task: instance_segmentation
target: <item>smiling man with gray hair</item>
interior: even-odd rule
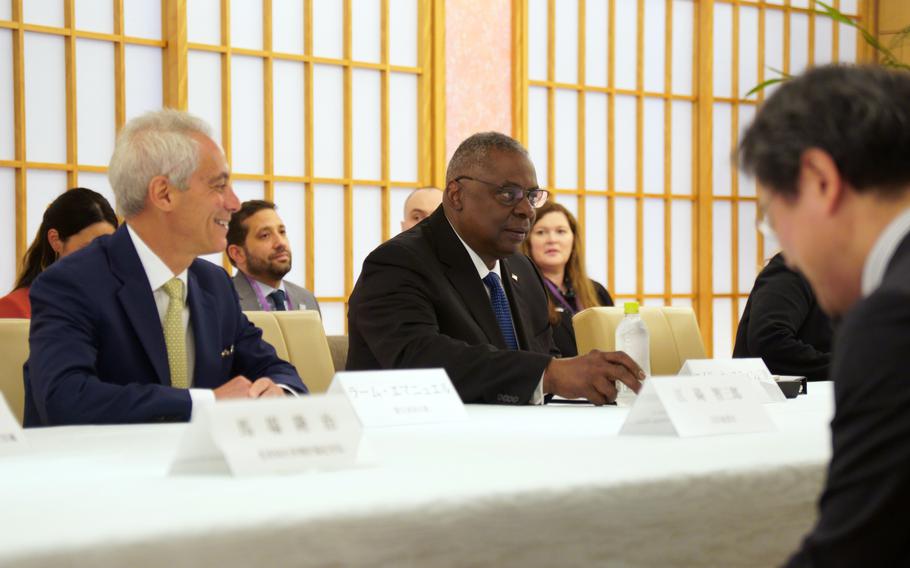
[[[125,125],[118,137],[108,172],[119,212],[126,220],[117,232],[54,264],[35,281],[30,292],[33,312],[30,333],[30,356],[25,369],[26,397],[25,426],[189,420],[193,409],[220,399],[272,396],[307,392],[294,367],[280,359],[240,310],[231,281],[222,268],[196,257],[225,250],[229,219],[240,203],[233,191],[225,158],[205,122],[184,112],[166,109],[136,117]]]

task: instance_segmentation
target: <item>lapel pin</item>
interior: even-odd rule
[[[515,274],[511,274],[512,279],[517,282],[518,282],[519,279],[517,275]]]
[[[231,347],[225,349],[221,352],[221,356],[222,358],[226,358],[233,354],[234,350],[234,345],[229,346]]]

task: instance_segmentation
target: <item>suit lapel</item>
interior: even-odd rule
[[[188,275],[188,296],[187,300],[190,313],[190,324],[193,328],[195,352],[194,383],[204,388],[210,386],[208,381],[221,379],[220,375],[216,375],[216,371],[220,372],[220,359],[222,347],[219,343],[219,319],[215,310],[215,303],[212,295],[200,286],[191,265]]]
[[[521,293],[522,286],[527,285],[527,282],[522,282],[510,270],[508,259],[500,259],[500,266],[504,289],[509,300],[513,322],[519,341],[519,345],[521,349],[529,349],[531,344],[529,332],[521,314],[528,313],[526,304]]]
[[[170,385],[170,375],[162,326],[149,281],[125,225],[122,225],[110,240],[110,258],[112,273],[123,283],[117,294],[118,299],[151,362],[159,381],[165,385]]]

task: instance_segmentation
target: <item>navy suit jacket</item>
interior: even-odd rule
[[[55,263],[38,277],[31,287],[30,355],[25,370],[25,426],[148,422],[189,420],[192,406],[189,390],[171,387],[169,366],[162,327],[150,284],[125,225],[111,236],[99,238],[88,247]],[[195,346],[194,388],[216,388],[239,374],[253,380],[265,376],[305,394],[307,390],[293,366],[277,357],[275,350],[262,340],[261,331],[247,320],[241,310],[231,280],[222,268],[197,258],[188,269],[188,301]]]

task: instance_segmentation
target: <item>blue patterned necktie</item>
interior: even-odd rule
[[[286,293],[282,290],[278,289],[267,295],[272,301],[275,307],[275,311],[285,311],[287,310],[285,302],[286,300]]]
[[[490,272],[483,280],[490,293],[490,299],[495,317],[507,347],[512,350],[518,350],[518,343],[515,334],[508,301],[499,277],[495,272]]]

